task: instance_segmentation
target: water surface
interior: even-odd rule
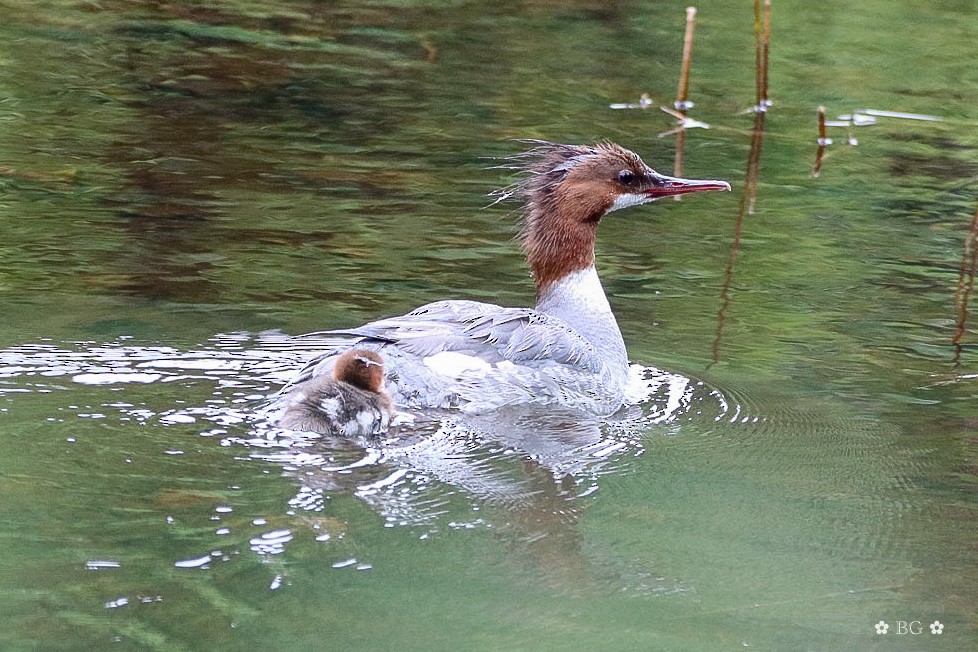
[[[328,341],[297,346],[291,336],[399,313],[436,298],[459,297],[526,306],[533,290],[516,244],[514,207],[490,206],[486,193],[513,180],[491,160],[520,149],[514,138],[619,142],[671,173],[674,119],[658,110],[612,110],[645,94],[668,106],[675,94],[686,10],[682,3],[218,2],[0,2],[0,262],[0,461],[0,639],[5,650],[606,649],[971,649],[978,645],[975,493],[976,337],[970,317],[969,230],[978,203],[973,3],[774,4],[768,111],[753,212],[738,219],[754,120],[754,12],[713,1],[699,6],[691,88],[694,117],[710,126],[686,134],[685,173],[730,179],[734,193],[697,196],[616,213],[601,226],[598,265],[635,364],[634,402],[610,424],[558,414],[500,414],[479,424],[418,423],[377,442],[327,442],[275,432],[253,420],[265,398]],[[850,130],[833,126],[820,177],[814,178],[817,106],[834,118],[862,109],[920,114],[940,120],[884,117]]]

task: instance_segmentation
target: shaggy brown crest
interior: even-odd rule
[[[544,141],[526,141],[534,144],[533,148],[510,157],[506,167],[524,172],[529,175],[496,194],[498,201],[512,197],[524,200],[522,228],[519,236],[534,274],[538,297],[554,282],[573,272],[594,264],[594,246],[597,228],[602,216],[612,208],[617,197],[648,184],[648,175],[653,172],[636,154],[613,143],[601,142],[593,146],[556,144]],[[630,187],[618,180],[623,171],[630,171],[633,175]]]
[[[512,197],[524,200],[523,225],[519,236],[534,274],[538,297],[555,282],[576,271],[584,269],[594,264],[594,245],[597,228],[603,215],[613,210],[649,202],[661,197],[710,190],[730,190],[727,182],[688,180],[661,175],[644,163],[638,155],[614,143],[603,141],[592,146],[559,144],[538,140],[525,140],[534,147],[510,157],[499,167],[523,171],[527,176],[508,187],[493,194],[498,202]]]

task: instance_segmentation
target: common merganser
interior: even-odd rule
[[[384,366],[382,357],[374,350],[355,348],[337,356],[331,374],[315,376],[294,385],[284,397],[284,411],[277,421],[278,426],[289,429],[333,435],[358,436],[381,434],[387,431],[393,414],[393,399],[384,387]]]
[[[647,166],[637,154],[606,141],[592,146],[557,144],[533,139],[531,149],[511,157],[503,167],[524,172],[527,176],[495,194],[497,202],[512,197],[524,200],[522,242],[536,286],[536,308],[513,308],[466,300],[444,300],[424,305],[403,316],[378,320],[356,328],[314,333],[357,337],[356,346],[381,350],[388,365],[388,381],[399,408],[458,408],[470,412],[482,412],[517,403],[555,404],[601,416],[612,414],[623,405],[629,364],[622,336],[595,269],[594,246],[598,225],[605,214],[667,196],[731,188],[726,181],[681,179],[662,175]],[[338,358],[334,353],[311,360],[283,393],[301,392],[307,381],[330,373]]]

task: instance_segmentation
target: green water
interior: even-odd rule
[[[376,449],[284,443],[255,432],[247,418],[307,355],[283,335],[353,325],[447,296],[526,306],[533,297],[509,207],[488,207],[487,192],[513,180],[489,159],[519,150],[512,138],[619,142],[671,173],[674,119],[657,110],[611,110],[648,92],[659,104],[672,104],[680,63],[686,4],[673,2],[93,2],[0,0],[0,646],[4,650],[734,650],[969,650],[978,647],[976,534],[977,333],[962,306],[961,268],[978,199],[976,2],[774,3],[770,58],[771,110],[767,113],[755,210],[737,225],[754,117],[754,17],[751,3],[700,3],[690,90],[694,117],[710,125],[686,135],[685,174],[731,180],[734,193],[697,196],[616,213],[601,226],[597,263],[635,364],[657,367],[663,384],[630,427],[553,423],[534,441],[426,430]],[[888,118],[851,130],[833,127],[820,178],[813,178],[819,104],[831,118],[862,108],[936,116],[940,121]]]

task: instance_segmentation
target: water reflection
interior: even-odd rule
[[[961,264],[957,283],[954,295],[954,302],[956,310],[955,330],[951,342],[955,348],[954,361],[955,366],[960,364],[963,347],[962,340],[966,332],[968,320],[970,315],[969,306],[970,298],[974,289],[976,269],[978,265],[978,211],[976,211],[963,244],[963,250]]]
[[[385,439],[363,438],[352,440],[306,435],[277,428],[261,418],[252,422],[246,436],[225,436],[224,445],[248,447],[252,458],[282,465],[283,470],[303,483],[292,505],[310,511],[319,510],[325,493],[342,492],[357,496],[381,515],[389,526],[438,522],[450,494],[463,494],[475,510],[490,504],[531,513],[555,512],[539,505],[560,502],[566,512],[573,514],[575,501],[597,490],[600,475],[627,469],[627,460],[643,453],[650,427],[674,426],[686,418],[725,418],[732,409],[722,394],[700,382],[653,368],[632,365],[628,405],[610,420],[601,420],[574,412],[534,407],[510,407],[479,416],[437,411],[400,416],[400,422]],[[305,346],[306,338],[296,340],[296,346]]]
[[[332,495],[354,496],[382,518],[387,527],[417,526],[427,530],[486,528],[501,532],[558,573],[583,572],[577,520],[605,474],[628,472],[630,461],[643,454],[650,435],[677,435],[683,421],[742,419],[739,407],[701,381],[649,367],[632,365],[627,405],[611,419],[599,420],[568,411],[508,408],[484,415],[464,415],[453,411],[401,415],[394,429],[383,438],[337,439],[275,428],[263,413],[268,398],[308,357],[336,347],[336,339],[293,338],[272,331],[255,336],[245,333],[221,334],[202,346],[186,350],[164,346],[144,346],[125,338],[112,342],[62,346],[43,341],[0,350],[0,381],[4,392],[69,392],[84,386],[102,398],[96,409],[77,416],[119,414],[120,420],[159,427],[195,425],[200,435],[241,452],[240,460],[274,465],[298,487],[284,507],[295,515],[293,524],[277,523],[251,540],[250,549],[260,555],[280,554],[292,539],[294,529],[308,523],[324,541],[337,533],[337,527],[319,516]],[[201,381],[211,387],[206,400],[179,400],[158,410],[127,395],[139,385],[172,383],[198,398]],[[179,567],[204,568],[229,557],[220,550],[174,561]]]
[[[107,127],[108,144],[96,150],[103,168],[114,171],[111,184],[98,190],[99,203],[119,219],[105,224],[121,232],[121,245],[102,261],[113,273],[107,276],[113,288],[138,297],[179,302],[215,302],[228,287],[218,280],[225,257],[230,215],[239,223],[250,210],[239,202],[243,193],[254,191],[303,195],[350,189],[358,196],[388,197],[393,175],[376,164],[378,174],[358,174],[329,160],[344,143],[355,149],[404,127],[401,121],[389,119],[393,110],[422,102],[422,46],[393,43],[382,33],[372,37],[361,35],[354,44],[344,44],[335,32],[361,24],[357,9],[307,6],[300,21],[290,8],[268,6],[240,12],[236,7],[192,7],[152,3],[119,12],[120,20],[111,24],[113,50],[105,57],[112,98],[125,108],[125,121]],[[262,237],[295,238],[294,230],[259,229]],[[235,231],[235,237],[245,239],[249,234]]]
[[[754,121],[742,192],[735,221],[733,238],[724,275],[723,285],[720,294],[720,307],[716,317],[717,324],[712,347],[712,364],[719,362],[723,334],[731,301],[731,289],[736,264],[740,251],[745,216],[754,214],[760,176],[761,157],[763,149],[767,111],[773,104],[769,97],[769,80],[768,76],[771,30],[771,4],[769,0],[762,5],[759,0],[755,0],[754,6],[755,52],[755,72],[756,102],[753,108]]]
[[[767,113],[762,100],[754,114],[754,124],[746,167],[744,186],[736,215],[733,237],[724,274],[724,279],[720,295],[720,307],[716,317],[717,324],[712,347],[712,363],[719,363],[723,334],[732,297],[731,292],[736,264],[740,251],[745,216],[754,212],[760,174],[760,165],[764,139],[765,122]]]

